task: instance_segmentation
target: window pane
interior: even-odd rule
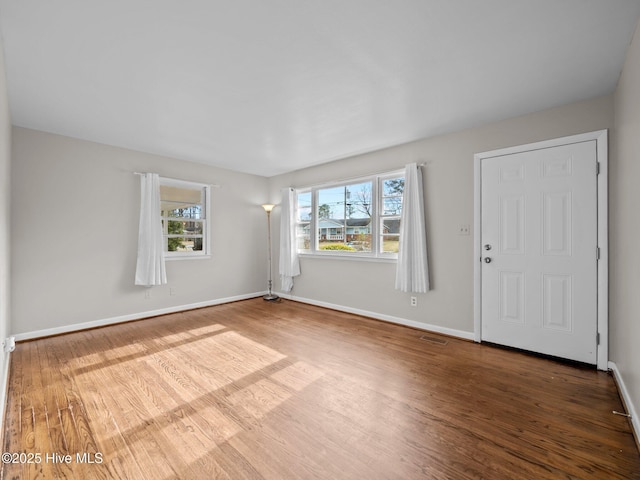
[[[318,228],[317,235],[319,250],[331,250],[371,252],[371,230],[372,182],[363,182],[355,184],[318,190]]]
[[[312,206],[312,196],[311,192],[307,192],[298,194],[297,199],[297,216],[296,218],[298,222],[303,222],[311,220]]]
[[[398,177],[399,178],[387,179],[382,182],[382,188],[383,192],[382,201],[382,210],[381,215],[400,215],[402,208],[402,194],[404,190],[404,178]]]
[[[163,216],[196,219],[204,218],[204,211],[203,207],[205,195],[204,194],[204,188],[196,188],[180,187],[165,185],[161,185],[160,189],[161,195],[161,209]]]
[[[297,240],[297,249],[300,250],[309,250],[310,248],[310,239],[307,235],[307,237],[298,237]]]
[[[382,233],[386,235],[392,234],[399,235],[400,231],[400,218],[386,218],[382,220]]]
[[[170,234],[180,234],[184,233],[184,225],[182,221],[168,220],[167,222],[168,228],[167,233]]]
[[[203,247],[203,241],[202,237],[168,237],[168,252],[185,252],[202,251]]]
[[[173,238],[167,238],[168,247],[168,251],[171,252],[179,251],[183,251],[185,250],[181,250],[182,246],[182,240],[183,239],[171,237]]]
[[[399,235],[383,235],[382,242],[382,253],[398,253],[399,249]]]
[[[383,198],[383,210],[382,215],[400,215],[402,208],[402,197],[392,197],[388,198]]]
[[[297,224],[296,228],[297,250],[310,250],[310,223],[305,223]]]
[[[297,193],[296,227],[296,248],[299,250],[310,250],[310,223],[312,216],[312,193],[310,192]]]
[[[404,177],[397,177],[399,178],[387,179],[383,181],[383,196],[387,196],[402,195],[404,188]]]
[[[381,251],[384,253],[397,253],[399,249],[400,218],[396,217],[397,218],[388,218],[382,219],[381,240]]]
[[[203,231],[203,222],[199,221],[186,221],[188,222],[183,222],[184,228],[184,232],[185,234],[194,235],[202,235]]]
[[[170,210],[165,211],[164,216],[171,217],[193,219],[199,219],[204,218],[203,212],[202,205],[194,205],[188,206],[182,205],[181,207]]]

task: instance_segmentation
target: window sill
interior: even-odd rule
[[[182,256],[165,256],[165,260],[168,261],[192,260],[203,260],[210,259],[212,255],[186,255]]]
[[[397,257],[378,257],[371,255],[350,255],[346,254],[324,253],[298,253],[299,257],[304,258],[311,258],[318,259],[320,258],[336,260],[361,261],[379,263],[397,263]]]

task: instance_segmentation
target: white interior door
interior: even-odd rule
[[[596,365],[598,321],[598,225],[597,152],[595,139],[577,143],[533,150],[481,159],[480,165],[481,185],[481,340]]]

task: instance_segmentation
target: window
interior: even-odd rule
[[[311,194],[310,190],[305,192],[296,192],[296,231],[297,247],[298,251],[309,251],[311,247],[310,236],[312,212],[312,205]]]
[[[160,178],[161,211],[165,255],[167,259],[176,258],[201,258],[209,255],[209,225],[208,221],[210,189],[208,185],[166,178]]]
[[[379,218],[380,226],[379,232],[380,236],[380,248],[383,253],[398,253],[400,233],[400,218],[402,209],[402,205],[404,186],[404,177],[397,177],[395,178],[385,178],[381,179],[381,210]]]
[[[404,188],[404,172],[395,172],[387,174],[364,178],[354,181],[314,187],[296,190],[296,235],[298,252],[322,255],[342,255],[358,257],[389,258],[397,257],[400,229],[400,219],[402,208],[402,195]]]

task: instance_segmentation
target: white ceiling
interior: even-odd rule
[[[267,176],[505,118],[614,92],[640,11],[640,0],[95,0],[0,0],[0,27],[3,33],[12,121],[16,125]]]

